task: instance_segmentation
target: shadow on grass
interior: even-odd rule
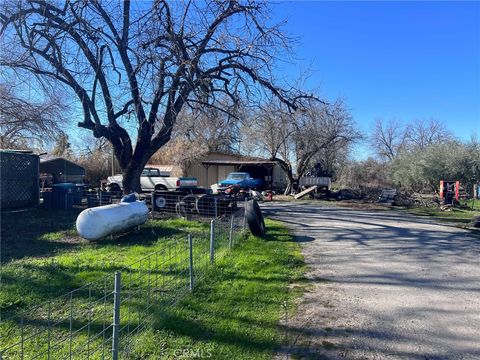
[[[267,227],[266,236],[262,239],[266,241],[277,242],[296,242],[296,241],[295,237],[285,230],[285,227],[276,222],[270,220],[267,225]]]
[[[78,215],[83,209],[76,209],[69,211],[62,211],[48,210],[39,208],[18,212],[1,212],[1,260],[2,264],[8,261],[25,257],[34,256],[48,256],[59,250],[69,250],[86,241],[75,237],[74,228],[75,222]],[[52,236],[51,240],[44,234],[54,233],[63,232],[63,236]]]
[[[75,227],[76,218],[83,209],[77,208],[70,211],[58,210],[49,210],[39,208],[18,212],[1,212],[1,257],[0,261],[4,264],[10,261],[30,257],[47,257],[63,251],[67,251],[90,245],[99,247],[113,245],[125,247],[136,245],[148,246],[154,243],[161,237],[170,237],[185,234],[185,230],[181,228],[183,221],[150,221],[141,227],[139,231],[133,231],[96,241],[89,241],[81,238],[77,233]],[[201,231],[201,225],[198,229],[194,228],[189,231]]]

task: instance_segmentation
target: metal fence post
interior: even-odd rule
[[[188,234],[189,248],[189,264],[190,272],[189,270],[190,278],[190,291],[193,291],[194,285],[193,263],[193,245],[192,238],[191,234]]]
[[[72,356],[72,344],[73,338],[72,340],[73,324],[73,292],[71,292],[70,295],[70,307],[69,326],[69,357],[71,360]]]
[[[151,195],[151,211],[150,216],[151,214],[151,219],[154,219],[155,203],[155,192],[152,192]]]
[[[214,256],[215,234],[215,224],[214,220],[211,220],[210,229],[210,261],[211,265],[214,265]]]
[[[249,199],[245,199],[244,208],[243,226],[243,231],[245,236],[246,230],[247,221],[246,216],[246,212],[248,200]]]
[[[21,360],[25,359],[24,358],[24,318],[22,314],[21,319]],[[2,359],[2,354],[0,351],[0,360]]]
[[[48,346],[47,351],[48,351],[47,355],[47,359],[50,360],[51,358],[51,325],[51,302],[49,302],[48,305],[48,316],[47,320],[48,328],[48,336],[47,334],[48,340]]]
[[[214,202],[215,208],[215,218],[219,217],[218,216],[218,200],[215,196]]]
[[[121,280],[121,272],[117,271],[115,272],[114,289],[114,300],[113,319],[113,323],[112,346],[112,360],[118,360],[119,347],[119,343],[120,317],[120,302]]]
[[[229,238],[229,249],[232,249],[233,245],[233,236],[234,218],[234,214],[232,214],[231,217],[230,227]]]

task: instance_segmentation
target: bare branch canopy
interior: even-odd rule
[[[293,110],[304,95],[292,88],[276,83],[272,68],[276,59],[285,48],[287,41],[276,25],[269,25],[267,3],[252,1],[173,1],[133,2],[72,0],[63,2],[40,0],[5,0],[0,7],[0,39],[2,48],[11,50],[0,55],[0,66],[31,76],[35,76],[39,81],[59,83],[77,99],[83,114],[79,126],[91,131],[96,138],[104,138],[111,142],[124,175],[124,191],[138,190],[141,170],[151,156],[170,140],[178,114],[192,105],[215,106],[219,97],[235,103],[241,98],[258,99],[267,94],[277,97],[288,109]]]

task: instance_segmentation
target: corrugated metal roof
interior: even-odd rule
[[[26,150],[8,149],[0,149],[0,152],[3,153],[13,153],[28,154],[37,155],[32,153],[34,152],[31,150]]]
[[[40,173],[59,173],[73,175],[85,175],[85,168],[69,160],[59,157],[54,157],[50,158],[46,158],[40,159]]]
[[[263,160],[208,160],[206,161],[202,161],[203,166],[204,165],[268,165],[272,166],[276,164],[276,162],[275,161]]]

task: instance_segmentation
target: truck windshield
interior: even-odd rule
[[[230,173],[227,178],[229,179],[238,180],[243,180],[245,178],[245,174],[239,173]]]

